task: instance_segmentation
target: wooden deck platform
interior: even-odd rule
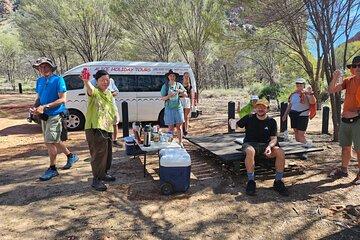
[[[227,133],[223,134],[205,135],[192,137],[190,136],[186,137],[187,140],[196,145],[211,152],[220,158],[222,162],[244,161],[245,155],[241,150],[241,144],[235,142],[236,139],[240,138],[244,138],[244,133],[232,133],[230,134]],[[323,148],[318,148],[314,147],[310,148],[305,148],[302,143],[294,142],[279,142],[280,147],[285,151],[285,155],[292,155],[296,154],[316,152],[323,151]]]

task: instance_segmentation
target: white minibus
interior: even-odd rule
[[[69,111],[69,116],[67,124],[69,130],[80,130],[84,128],[85,120],[85,116],[87,105],[87,98],[83,82],[79,76],[84,67],[89,68],[91,76],[99,70],[104,69],[109,73],[110,77],[114,79],[116,85],[119,90],[119,94],[115,98],[116,103],[119,111],[120,119],[122,123],[122,110],[121,105],[124,100],[128,103],[128,110],[129,122],[139,121],[140,122],[150,122],[157,121],[163,126],[164,103],[161,99],[160,91],[162,86],[167,80],[165,75],[170,69],[180,74],[178,81],[182,83],[182,77],[185,72],[189,72],[192,88],[197,96],[196,83],[193,72],[189,64],[183,63],[153,62],[108,61],[100,61],[96,62],[88,62],[73,68],[63,74],[67,89],[67,100],[66,105]]]

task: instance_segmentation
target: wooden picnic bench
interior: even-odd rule
[[[245,137],[245,133],[226,133],[222,134],[204,135],[191,137],[190,135],[185,138],[190,142],[214,154],[220,159],[220,163],[233,166],[238,169],[244,166],[245,153],[241,149],[241,144],[234,141]],[[284,150],[286,156],[293,155],[323,151],[325,149],[317,147],[305,148],[304,144],[296,142],[288,142],[280,141],[279,143],[280,147]],[[274,167],[274,162],[268,159],[265,161],[261,161],[264,159],[257,159],[256,164],[261,165],[266,168]]]

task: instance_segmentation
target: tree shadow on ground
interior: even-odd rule
[[[334,182],[334,179],[327,178],[322,180],[314,182],[309,182],[296,184],[288,187],[290,195],[289,197],[283,197],[281,196],[271,188],[257,187],[257,196],[247,196],[245,192],[245,188],[240,192],[243,193],[235,198],[239,202],[245,201],[249,202],[253,204],[259,204],[273,201],[290,202],[302,201],[312,199],[314,194],[323,194],[323,193],[338,189],[342,189],[349,188],[355,185],[351,182],[344,184],[338,184],[334,185],[324,186],[323,185]]]
[[[8,127],[4,129],[0,130],[0,136],[18,135],[21,134],[28,135],[41,133],[42,132],[41,127],[39,124],[31,124],[27,123],[29,124],[24,124],[13,126]]]
[[[40,201],[45,200],[50,200],[57,197],[62,196],[70,196],[76,194],[81,194],[86,192],[91,191],[90,180],[87,182],[83,182],[69,183],[59,182],[55,184],[54,182],[41,182],[37,180],[35,184],[27,185],[28,186],[22,185],[16,187],[12,190],[0,194],[0,205],[21,206],[27,205],[31,203]]]
[[[7,148],[7,150],[6,154],[0,155],[2,158],[1,162],[5,162],[17,160],[25,160],[25,161],[29,158],[43,157],[48,156],[48,151],[44,143],[42,142],[36,142],[38,143],[33,143],[21,145],[21,152],[18,151],[20,151],[18,146],[11,147]],[[67,146],[70,151],[74,153],[78,153],[88,151],[87,141],[77,141],[77,143],[75,144],[69,144],[65,141],[65,146]],[[65,156],[61,153],[59,153],[58,157],[61,155]]]
[[[346,228],[340,231],[321,238],[318,239],[320,240],[352,240],[359,239],[360,233],[360,226],[346,226]],[[302,239],[302,234],[313,227],[318,222],[324,220],[323,217],[317,217],[306,223],[303,227],[285,235],[284,239],[290,240],[295,239]],[[333,222],[331,223],[335,224],[337,223]],[[344,228],[343,224],[341,226]]]
[[[358,240],[360,237],[360,226],[354,226],[342,230],[340,231],[327,236],[320,239],[318,240]]]

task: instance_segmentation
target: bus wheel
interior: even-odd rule
[[[85,122],[85,118],[83,114],[79,111],[74,109],[69,109],[69,115],[67,119],[67,127],[68,131],[72,131],[83,130],[84,128]]]

